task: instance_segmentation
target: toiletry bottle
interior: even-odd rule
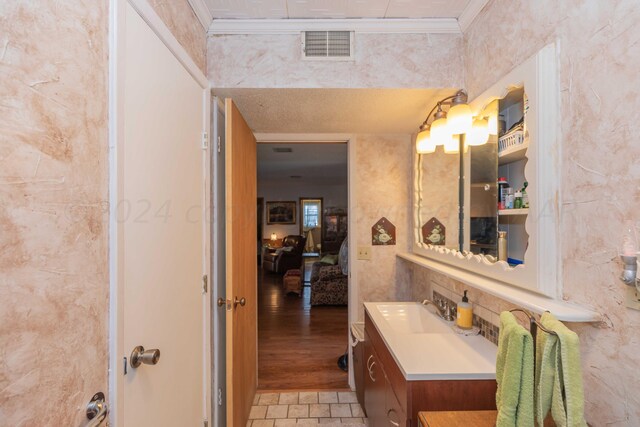
[[[507,253],[507,232],[505,231],[499,231],[498,234],[498,260],[503,261],[507,261],[508,258]]]
[[[505,209],[506,193],[506,189],[509,188],[509,185],[506,177],[500,177],[498,181],[498,209]]]
[[[516,191],[515,194],[514,205],[514,209],[521,209],[522,207],[522,194],[520,191]]]
[[[514,208],[514,204],[515,198],[513,188],[510,187],[506,189],[505,209],[512,209]]]
[[[463,329],[471,329],[473,325],[473,314],[472,305],[469,301],[467,295],[467,290],[465,290],[464,295],[461,302],[457,304],[457,326]]]
[[[527,186],[528,188],[528,183],[529,182],[525,181],[523,187],[521,191],[522,195],[522,208],[529,208],[529,200],[528,195],[526,191]]]

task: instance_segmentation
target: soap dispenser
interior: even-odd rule
[[[467,295],[467,290],[464,290],[464,295],[461,302],[457,304],[457,326],[463,329],[471,329],[473,325],[473,314],[472,305],[469,301]]]

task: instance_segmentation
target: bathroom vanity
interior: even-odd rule
[[[495,375],[496,346],[480,336],[462,336],[454,333],[449,322],[442,320],[426,307],[416,303],[365,303],[365,341],[363,362],[364,376],[364,395],[365,409],[370,426],[419,426],[418,412],[428,410],[494,410],[496,386]]]

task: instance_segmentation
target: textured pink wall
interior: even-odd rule
[[[33,1],[3,2],[0,8],[0,157],[0,302],[0,424],[9,426],[34,425],[78,425],[84,418],[83,409],[94,392],[107,391],[107,328],[108,312],[107,217],[104,213],[108,183],[107,144],[107,2],[63,0],[46,2]]]
[[[107,95],[108,73],[108,1],[77,0],[0,2],[0,254],[0,426],[76,426],[85,423],[85,405],[95,391],[107,392],[108,346],[108,217],[105,213],[108,198]],[[205,49],[204,28],[192,27],[194,41],[200,38],[200,53]],[[183,7],[170,10],[169,15],[186,13]],[[174,22],[183,22],[181,16],[174,16]],[[203,57],[194,59],[203,66]]]
[[[593,425],[640,426],[640,338],[640,312],[623,307],[625,286],[618,280],[621,270],[617,255],[624,219],[640,220],[640,146],[636,137],[640,132],[640,25],[640,8],[637,0],[606,1],[552,0],[526,1],[494,0],[484,10],[465,35],[464,44],[467,87],[472,97],[480,93],[508,71],[550,42],[558,41],[561,91],[562,190],[563,282],[565,299],[593,307],[605,315],[606,323],[597,325],[573,325],[581,339],[586,392],[587,421]]]
[[[358,319],[364,320],[363,302],[407,300],[411,297],[411,287],[401,285],[409,283],[409,272],[404,264],[400,266],[395,254],[407,251],[410,227],[411,173],[411,151],[413,146],[411,135],[368,135],[362,134],[356,136],[355,165],[355,206],[350,206],[350,216],[356,219],[355,238],[357,246],[370,246],[371,260],[350,260],[351,267],[356,273],[359,286]],[[396,245],[382,246],[372,246],[371,228],[381,217],[385,217],[396,226]]]
[[[306,60],[302,58],[300,35],[282,35],[226,35],[209,37],[207,57],[209,79],[214,87],[229,88],[428,88],[457,88],[463,86],[464,74],[462,55],[462,36],[458,34],[356,34],[354,40],[354,61]]]
[[[207,39],[206,31],[203,27],[190,6],[188,0],[148,0],[156,12],[162,19],[204,74],[206,71],[206,63]]]

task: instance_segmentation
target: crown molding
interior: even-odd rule
[[[205,30],[208,30],[213,19],[211,13],[204,0],[188,0],[189,4],[194,12],[199,21]]]
[[[471,0],[463,11],[458,19],[458,23],[461,31],[463,34],[469,28],[472,23],[489,1],[490,0]]]
[[[428,18],[424,19],[214,19],[209,27],[208,34],[213,35],[279,34],[298,34],[304,31],[353,31],[357,33],[385,33],[389,34],[398,33],[431,34],[460,34],[460,27],[457,19],[447,18]]]

